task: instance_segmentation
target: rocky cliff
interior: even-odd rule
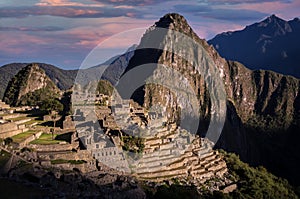
[[[297,174],[297,164],[300,160],[298,145],[293,145],[300,136],[294,129],[299,125],[299,80],[290,76],[286,76],[269,71],[251,71],[238,62],[227,61],[220,56],[215,49],[197,36],[184,18],[177,14],[167,14],[145,33],[126,70],[124,76],[132,70],[144,65],[144,69],[148,75],[155,74],[161,78],[168,79],[168,76],[162,76],[156,67],[148,71],[151,67],[146,68],[146,64],[153,63],[162,64],[173,69],[183,75],[184,79],[173,80],[173,84],[178,88],[187,88],[190,84],[197,97],[200,108],[200,122],[198,133],[205,135],[210,118],[214,115],[217,104],[211,104],[214,98],[223,97],[216,92],[218,85],[210,86],[215,83],[210,76],[210,72],[204,72],[212,70],[207,63],[207,55],[223,81],[226,94],[226,101],[227,111],[225,124],[217,146],[239,154],[241,159],[255,165],[263,165],[275,173],[287,178],[295,183],[299,183],[299,174]],[[172,121],[180,118],[179,112],[182,107],[188,107],[188,102],[183,100],[181,96],[160,85],[149,84],[140,88],[133,94],[133,98],[146,107],[151,107],[152,103],[167,106],[166,113]],[[194,45],[188,43],[180,44],[182,37],[167,30],[164,35],[154,33],[161,28],[177,31],[190,38],[202,47],[200,52]],[[176,49],[178,53],[188,54],[194,59],[197,66],[193,66],[186,57],[173,53],[165,49]],[[144,48],[151,45],[153,48]]]
[[[26,105],[37,105],[41,100],[54,97],[59,97],[61,94],[61,92],[46,74],[44,70],[40,68],[37,64],[30,64],[25,67],[18,72],[10,81],[4,94],[4,101],[9,104],[13,106]]]

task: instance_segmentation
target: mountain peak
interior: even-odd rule
[[[28,65],[20,70],[9,82],[3,98],[6,103],[14,106],[25,105],[37,105],[38,101],[37,99],[42,97],[46,99],[47,97],[60,96],[60,90],[56,86],[46,74],[44,70],[40,68],[38,64],[33,63]]]
[[[266,23],[270,23],[268,24],[273,23],[282,23],[286,22],[286,21],[278,17],[274,14],[272,14],[272,15],[268,17],[264,20],[261,22]]]
[[[160,18],[159,22],[167,21],[172,22],[181,21],[185,21],[187,23],[185,18],[181,15],[177,13],[169,13]]]
[[[286,21],[278,17],[274,14],[273,14],[262,21],[256,24],[258,24],[258,27],[265,27],[269,25],[269,24],[278,25],[280,26],[284,24],[285,22],[286,24]]]
[[[156,27],[163,28],[167,28],[173,30],[179,31],[182,32],[186,32],[186,30],[190,30],[191,28],[188,23],[186,19],[181,15],[177,13],[169,13],[160,18],[161,19],[157,22],[156,22],[154,26]]]
[[[38,72],[44,74],[45,72],[45,71],[41,69],[37,63],[32,63],[30,64],[25,67],[24,66],[24,71],[28,72],[26,73],[33,72]]]
[[[274,14],[273,14],[266,19],[271,20],[284,20],[278,17]]]

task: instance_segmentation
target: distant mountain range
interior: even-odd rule
[[[90,81],[97,80],[100,78],[108,80],[114,83],[124,71],[130,59],[134,53],[135,45],[132,45],[124,54],[120,55],[114,56],[104,63],[98,65],[87,69],[75,70],[64,70],[52,65],[43,63],[36,63],[40,68],[44,70],[46,74],[56,85],[60,90],[66,90],[72,87],[74,81],[86,84]],[[2,99],[4,95],[5,90],[10,80],[23,68],[32,63],[12,63],[0,67],[0,99]]]
[[[300,58],[299,53],[300,47],[300,22],[299,17],[289,21],[286,21],[274,15],[273,15],[260,22],[255,23],[246,27],[242,30],[236,31],[232,31],[219,34],[207,42],[212,44],[221,56],[229,60],[239,61],[249,68],[252,69],[259,69],[270,70],[288,75],[292,75],[300,79]]]

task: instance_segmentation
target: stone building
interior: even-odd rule
[[[75,129],[75,125],[71,117],[72,116],[66,116],[64,121],[63,122],[63,129]]]

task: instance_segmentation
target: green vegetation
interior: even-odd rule
[[[40,138],[33,141],[29,143],[32,144],[36,144],[47,145],[54,144],[58,144],[62,141],[56,140],[55,139],[56,135],[54,135],[54,139],[52,139],[52,136],[53,135],[44,133],[39,137]]]
[[[19,105],[38,106],[36,105],[40,106],[44,103],[50,100],[53,100],[59,97],[60,96],[56,93],[55,89],[50,86],[46,86],[46,87],[28,93],[22,96],[19,101],[16,105],[18,106]]]
[[[63,164],[67,163],[74,164],[81,164],[88,163],[84,160],[69,160],[61,159],[57,159],[55,160],[51,160],[51,164]]]
[[[43,133],[39,138],[29,143],[32,144],[38,144],[45,145],[58,144],[63,141],[68,142],[70,143],[71,139],[71,137],[72,133],[68,133],[60,134],[59,135],[55,134],[53,136],[53,140],[52,138],[52,134]]]
[[[250,129],[262,132],[281,132],[287,130],[290,125],[293,119],[287,116],[292,116],[290,115],[283,115],[283,113],[281,111],[279,114],[279,112],[275,115],[257,115],[259,114],[254,115],[250,118],[248,120],[246,123],[246,126]]]
[[[100,80],[97,86],[96,92],[98,92],[105,95],[111,96],[113,92],[114,89],[110,82],[106,80]]]
[[[63,110],[63,106],[59,101],[59,100],[51,98],[43,100],[40,104],[40,109],[43,111],[45,111],[49,113],[52,111],[61,112]]]
[[[144,148],[144,139],[142,138],[130,136],[122,136],[122,138],[121,138],[123,142],[123,150],[132,152],[136,153],[140,153],[143,152]]]
[[[29,131],[22,133],[16,135],[12,137],[13,142],[19,143],[23,141],[27,138],[33,135],[39,131],[30,130]]]
[[[23,83],[25,82],[29,75],[29,71],[27,67],[25,67],[10,80],[5,91],[3,101],[11,105],[16,105],[18,101],[17,96],[22,86],[24,86]]]
[[[251,167],[247,164],[241,161],[237,155],[230,153],[225,153],[224,151],[220,151],[225,155],[225,160],[229,169],[230,173],[235,177],[237,181],[238,189],[228,195],[227,194],[227,198],[298,198],[293,189],[289,184],[288,181],[275,176],[267,171],[265,168],[261,167],[255,168]],[[221,194],[219,193],[214,193],[216,196]]]

